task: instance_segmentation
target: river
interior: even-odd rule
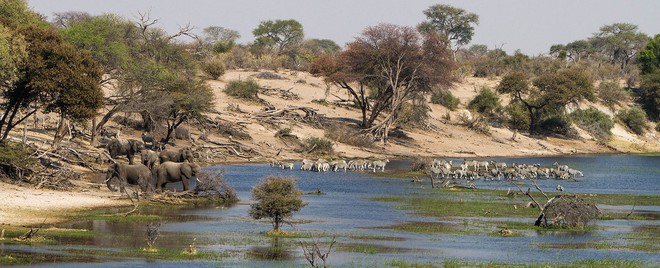
[[[293,217],[294,224],[284,228],[308,235],[301,240],[309,241],[311,235],[327,242],[333,235],[337,235],[337,248],[330,253],[330,263],[334,266],[386,266],[398,261],[413,263],[441,263],[448,260],[513,263],[560,263],[588,259],[640,260],[655,263],[660,262],[657,251],[598,248],[568,248],[539,245],[600,243],[624,238],[637,228],[651,228],[656,231],[660,220],[598,220],[595,229],[583,232],[530,232],[518,237],[505,237],[489,235],[419,233],[399,231],[381,227],[408,222],[443,221],[402,209],[395,203],[375,201],[371,198],[409,196],[428,192],[429,185],[414,183],[409,179],[375,177],[369,172],[338,172],[318,173],[296,170],[282,170],[261,164],[250,165],[225,165],[209,167],[210,170],[222,170],[227,181],[235,188],[241,202],[228,208],[211,205],[203,205],[181,209],[159,209],[153,213],[168,216],[160,228],[161,234],[156,246],[180,251],[196,239],[198,251],[217,254],[219,259],[210,261],[183,260],[169,261],[140,256],[130,257],[114,257],[112,253],[101,256],[87,255],[79,260],[60,262],[57,257],[74,254],[82,249],[92,249],[105,251],[139,249],[145,246],[145,223],[115,222],[96,220],[68,223],[61,227],[88,229],[97,234],[93,239],[65,239],[51,245],[20,245],[0,243],[0,256],[15,253],[52,256],[43,265],[68,267],[81,266],[132,267],[178,267],[185,265],[216,267],[271,267],[307,266],[297,238],[272,238],[263,234],[271,229],[269,222],[252,220],[247,214],[250,204],[250,189],[265,176],[274,175],[292,176],[298,178],[297,185],[303,192],[323,191],[324,195],[306,195],[302,198],[309,204]],[[626,155],[587,155],[582,156],[514,158],[499,158],[493,160],[549,166],[556,161],[582,171],[586,175],[573,181],[539,180],[539,186],[552,190],[560,182],[566,192],[602,194],[619,193],[631,195],[660,195],[660,156]],[[477,181],[478,188],[507,189],[511,187],[510,183],[499,181]],[[410,161],[391,161],[387,169],[404,169],[409,167]],[[660,206],[644,206],[636,209],[660,215]],[[602,209],[619,210],[632,209],[628,206],[601,206]],[[532,223],[534,219],[509,218],[509,220]],[[660,239],[650,245],[657,249]],[[457,223],[462,219],[446,219]]]

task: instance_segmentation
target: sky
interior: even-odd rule
[[[196,33],[209,26],[220,26],[241,32],[239,43],[247,43],[255,40],[251,32],[262,20],[295,19],[303,25],[306,38],[330,39],[342,46],[361,34],[366,27],[386,23],[409,26],[415,26],[426,19],[422,11],[435,4],[448,4],[479,15],[480,21],[470,44],[484,44],[491,48],[501,48],[510,53],[518,49],[529,56],[546,53],[551,45],[567,43],[592,36],[601,26],[621,22],[636,24],[641,32],[651,35],[660,34],[660,0],[654,0],[490,0],[435,1],[419,0],[239,0],[114,0],[110,1],[90,0],[28,0],[29,5],[36,11],[52,19],[54,12],[84,11],[94,15],[113,13],[129,19],[135,19],[139,13],[149,11],[152,18],[159,19],[158,25],[169,32],[176,32],[179,26],[190,24],[196,28]]]

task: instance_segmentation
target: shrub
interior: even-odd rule
[[[36,164],[38,163],[36,158],[32,157],[33,150],[23,143],[17,143],[5,140],[0,142],[0,179],[7,178],[11,180],[16,180],[29,181],[28,177]]]
[[[660,132],[660,122],[656,123],[655,130],[659,132]]]
[[[270,218],[274,232],[279,232],[281,224],[295,212],[296,212],[306,205],[303,201],[301,197],[303,193],[296,187],[296,179],[289,177],[282,177],[268,176],[261,183],[253,187],[251,191],[252,197],[257,203],[252,204],[249,210],[249,215],[255,219]]]
[[[614,123],[610,117],[606,114],[592,107],[585,110],[578,110],[571,113],[571,117],[574,122],[579,126],[588,132],[598,140],[603,141],[609,140],[611,134],[611,130],[614,126]]]
[[[415,103],[404,103],[398,116],[398,122],[400,125],[414,127],[422,127],[429,117],[428,113],[430,109],[424,102],[417,102]]]
[[[489,117],[493,117],[500,108],[501,110],[500,100],[499,96],[492,90],[485,87],[481,89],[479,94],[472,100],[468,103],[468,108],[474,110],[483,115]]]
[[[530,126],[530,120],[526,109],[522,105],[515,103],[511,103],[506,108],[506,112],[508,116],[507,124],[509,128],[517,130],[528,130]]]
[[[622,110],[617,114],[617,118],[621,120],[630,130],[636,134],[640,135],[644,134],[646,127],[646,113],[642,109],[634,107],[627,110]]]
[[[438,91],[434,91],[431,97],[431,103],[435,104],[439,104],[444,106],[452,111],[456,109],[460,103],[460,100],[451,93],[450,91],[446,90],[436,90]]]
[[[217,60],[210,60],[202,64],[202,68],[205,74],[207,74],[210,78],[214,80],[218,80],[225,72],[225,67],[224,65],[221,61]]]
[[[303,152],[305,153],[319,155],[326,155],[334,153],[333,148],[333,143],[330,139],[315,137],[309,137],[303,141],[302,148]]]
[[[598,95],[602,102],[608,107],[613,110],[614,106],[627,102],[629,98],[629,94],[621,87],[619,85],[616,81],[604,81],[599,84],[598,90]]]
[[[225,181],[223,171],[214,172],[207,170],[203,170],[197,174],[197,182],[195,187],[193,191],[197,196],[206,197],[218,200],[224,203],[232,204],[237,202],[238,198],[236,193],[234,189]]]
[[[339,142],[353,146],[360,147],[372,147],[373,145],[372,139],[367,135],[360,133],[360,131],[344,124],[331,124],[325,131],[325,137],[333,140]]]
[[[254,80],[239,81],[235,80],[229,82],[226,87],[224,91],[227,94],[231,96],[243,99],[254,100],[258,100],[257,94],[260,87]]]
[[[569,137],[577,137],[578,135],[577,131],[572,128],[570,121],[566,116],[560,115],[552,115],[540,121],[539,126],[541,133],[550,134],[558,134],[563,135]]]

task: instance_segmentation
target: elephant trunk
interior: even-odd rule
[[[116,189],[112,186],[111,182],[114,177],[112,177],[105,180],[107,186],[110,191],[115,192],[118,190]]]

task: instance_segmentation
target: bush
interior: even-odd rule
[[[227,94],[231,96],[243,99],[252,100],[257,100],[259,99],[257,95],[260,86],[253,80],[239,81],[235,80],[229,82],[226,87],[224,91]]]
[[[435,104],[439,104],[444,106],[452,111],[456,109],[460,103],[460,100],[451,93],[450,91],[446,90],[436,90],[438,91],[434,91],[431,97],[431,103]]]
[[[492,90],[485,87],[481,89],[479,94],[472,100],[468,103],[468,108],[474,110],[483,115],[489,117],[493,117],[500,108],[501,110],[500,100],[499,96]]]
[[[205,74],[207,74],[210,78],[214,80],[218,80],[225,72],[225,67],[224,65],[221,61],[217,60],[210,60],[202,64],[202,68]]]
[[[423,127],[429,116],[428,113],[430,109],[424,102],[419,102],[415,103],[405,103],[403,104],[397,120],[399,124],[403,126],[418,127]]]
[[[645,133],[646,127],[646,113],[642,109],[634,107],[627,110],[622,110],[617,114],[617,118],[621,120],[630,130],[636,134],[641,135]]]
[[[613,110],[616,105],[627,102],[629,98],[629,94],[621,87],[619,85],[616,81],[604,81],[599,84],[598,90],[598,95],[602,102],[608,107]]]
[[[353,146],[359,147],[363,147],[368,148],[373,146],[372,139],[367,135],[360,133],[360,131],[344,124],[331,124],[325,131],[325,137],[333,140],[339,142]]]
[[[317,155],[328,155],[334,153],[333,148],[333,143],[330,139],[315,137],[311,137],[304,140],[301,148],[304,153],[312,154]]]
[[[17,143],[4,140],[6,141],[0,141],[0,179],[6,178],[12,180],[16,180],[29,181],[28,177],[36,164],[38,163],[36,158],[32,157],[33,150],[23,143]]]
[[[506,108],[506,112],[508,116],[507,124],[510,129],[521,130],[528,130],[530,126],[530,121],[527,110],[521,105],[516,103],[511,103]]]
[[[555,115],[542,119],[539,124],[539,129],[541,133],[548,134],[558,134],[563,135],[567,137],[577,137],[578,135],[577,131],[572,128],[570,121],[566,116],[560,115]]]
[[[660,132],[660,122],[656,123],[655,130],[659,132]]]
[[[196,195],[202,197],[206,197],[218,200],[224,203],[231,204],[235,203],[239,200],[235,191],[229,184],[225,181],[224,176],[222,171],[214,172],[206,170],[203,170],[197,174],[197,182],[195,187],[193,191]]]
[[[611,130],[614,126],[614,123],[610,117],[606,114],[592,107],[585,110],[578,110],[571,113],[571,117],[573,121],[579,126],[588,132],[598,140],[601,141],[605,141],[609,140],[610,136],[612,135]]]

